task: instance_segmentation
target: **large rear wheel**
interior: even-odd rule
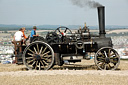
[[[32,43],[28,46],[26,48],[23,53],[23,57],[22,55],[23,59],[23,61],[27,68],[31,70],[33,69],[38,70],[47,70],[51,68],[53,66],[54,62],[54,52],[50,45],[47,44],[47,43],[39,41],[36,41]]]
[[[117,52],[117,50],[116,52],[113,48],[109,47],[104,47],[100,49],[99,49],[95,55],[95,56],[94,60],[96,65],[97,65],[98,69],[105,70],[115,70],[118,66],[120,62],[120,57]]]

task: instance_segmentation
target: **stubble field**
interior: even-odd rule
[[[82,62],[74,64],[72,62],[71,65],[66,65],[59,67],[61,66],[55,66],[51,69],[47,71],[40,71],[32,70],[32,71],[25,69],[27,68],[23,65],[7,64],[0,64],[0,80],[1,84],[0,85],[89,85],[87,84],[92,85],[127,85],[128,81],[128,61],[123,61],[121,60],[120,64],[117,70],[113,71],[105,71],[97,70],[97,68],[94,63],[94,62],[93,58],[92,60],[83,60]]]

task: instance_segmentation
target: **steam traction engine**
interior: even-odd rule
[[[117,68],[119,64],[120,60],[120,58],[117,52],[112,48],[113,46],[111,38],[107,38],[105,35],[105,24],[104,11],[104,7],[98,7],[99,26],[99,35],[93,35],[88,31],[86,25],[84,29],[79,29],[78,32],[74,33],[68,28],[66,27],[61,27],[57,28],[54,32],[50,32],[47,34],[45,39],[41,38],[36,38],[30,45],[26,46],[22,53],[22,56],[24,64],[26,65],[28,69],[44,70],[48,70],[49,69],[54,65],[56,64],[60,66],[64,64],[64,61],[73,62],[79,62],[83,59],[87,59],[86,55],[88,52],[92,52],[95,53],[94,57],[94,61],[98,68],[102,70],[112,70]],[[64,29],[62,33],[62,28]]]

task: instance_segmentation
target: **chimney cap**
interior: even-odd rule
[[[105,6],[99,6],[96,8],[105,8]]]

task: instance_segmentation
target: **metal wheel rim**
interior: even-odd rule
[[[54,52],[50,45],[47,44],[47,43],[39,41],[37,41],[30,44],[30,45],[26,47],[23,53],[23,57],[22,55],[23,59],[23,61],[26,66],[29,70],[34,70],[32,69],[39,70],[47,70],[51,68],[53,66],[54,62]],[[44,60],[49,58],[51,59],[48,59],[52,61],[48,62],[48,60]],[[36,54],[41,54],[39,56],[37,55],[33,55]],[[29,57],[27,56],[25,55],[29,55]],[[35,45],[37,46],[32,46]],[[29,49],[32,48],[34,49]],[[41,45],[43,46],[40,46]]]
[[[94,61],[97,66],[100,70],[115,70],[119,65],[120,64],[120,57],[119,54],[117,53],[117,51],[114,50],[113,48],[110,47],[104,47],[98,50],[97,53],[95,55]],[[101,50],[108,49],[108,52],[111,50],[111,53],[106,53],[104,52],[104,54],[102,52],[100,56],[98,56],[99,54],[101,52]],[[109,58],[106,58],[107,55]],[[103,55],[104,57],[102,57]],[[117,60],[117,61],[114,61]],[[110,54],[112,54],[110,55]],[[110,67],[110,66],[112,66]],[[113,52],[113,53],[112,52]],[[109,55],[109,56],[108,55]],[[108,60],[108,61],[107,61]],[[110,62],[109,62],[110,61]],[[101,63],[101,64],[100,63]],[[112,65],[113,64],[113,65]],[[101,65],[101,66],[100,66]]]
[[[55,31],[55,32],[59,31],[57,32],[61,33],[60,30],[60,28],[65,28],[64,32],[65,34],[68,29],[69,31],[72,35],[72,32],[69,28],[65,27],[61,26],[63,27],[58,27]]]

